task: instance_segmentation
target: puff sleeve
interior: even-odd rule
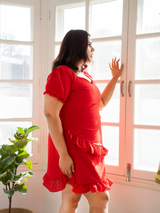
[[[47,81],[44,94],[48,94],[51,96],[55,97],[60,101],[63,103],[65,103],[67,99],[72,88],[72,86],[74,79],[74,75],[75,75],[73,71],[69,68],[65,66],[60,66],[52,71],[49,75],[47,79]]]

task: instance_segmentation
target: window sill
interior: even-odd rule
[[[140,188],[145,188],[153,190],[160,191],[160,185],[154,182],[155,181],[149,181],[144,179],[132,178],[132,176],[130,181],[126,181],[126,176],[123,176],[111,174],[108,173],[107,176],[107,178],[111,179],[113,182],[127,185],[131,186],[142,187]]]

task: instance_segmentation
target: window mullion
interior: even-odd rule
[[[85,2],[85,11],[86,9],[85,14],[85,29],[88,33],[89,31],[89,0],[88,0],[86,1]]]
[[[137,15],[136,17],[137,11],[137,1],[135,0],[131,1],[130,0],[129,8],[129,12],[128,39],[128,55],[127,72],[126,91],[126,101],[127,99],[126,106],[126,164],[129,163],[131,164],[131,176],[133,173],[133,128],[133,108],[134,94],[133,87],[134,89],[133,83],[134,79],[135,61],[135,53],[136,33],[136,23]],[[130,80],[132,83],[131,87],[132,91],[132,95],[133,96],[129,97],[128,89]]]

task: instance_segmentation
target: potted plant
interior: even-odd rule
[[[4,145],[0,146],[0,182],[5,186],[3,189],[4,193],[8,196],[9,202],[9,209],[4,210],[0,210],[0,212],[7,212],[11,213],[11,210],[12,198],[15,192],[19,192],[23,194],[27,194],[27,186],[23,183],[20,182],[23,181],[28,182],[27,177],[29,177],[33,176],[33,172],[29,169],[32,169],[32,161],[30,160],[26,160],[30,155],[25,149],[28,143],[28,142],[37,140],[37,138],[28,138],[29,133],[30,133],[35,130],[41,128],[38,126],[33,126],[24,129],[20,127],[16,127],[18,129],[14,135],[15,140],[9,139],[10,142],[14,144],[10,145]],[[26,166],[29,170],[27,171],[18,173],[18,170],[17,170],[20,165],[26,165]],[[16,210],[16,213],[20,213],[20,210]],[[29,213],[27,210],[24,212]],[[15,212],[13,209],[13,213]]]

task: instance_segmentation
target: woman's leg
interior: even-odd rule
[[[109,195],[108,191],[103,191],[105,192],[94,192],[96,193],[89,192],[84,194],[84,195],[87,199],[89,203],[90,209],[90,213],[108,213],[108,209]]]
[[[62,192],[62,203],[60,208],[59,213],[75,213],[78,206],[78,203],[81,197],[81,194],[77,194],[72,191],[72,186],[70,184],[66,184],[66,186],[65,188]]]

